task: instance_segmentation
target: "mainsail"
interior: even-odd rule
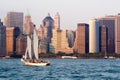
[[[32,59],[31,46],[31,40],[29,36],[27,36],[27,51],[29,55],[29,58]],[[26,55],[27,57],[27,52]]]
[[[33,48],[35,57],[38,61],[39,58],[38,55],[38,37],[35,29],[34,28],[33,40]]]

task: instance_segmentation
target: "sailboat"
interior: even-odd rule
[[[105,54],[104,59],[108,59],[108,57],[106,52],[105,50]]]
[[[27,47],[25,53],[25,54],[21,59],[21,60],[25,65],[32,66],[46,66],[50,65],[50,62],[49,61],[45,61],[39,60],[38,53],[38,37],[35,29],[34,28],[34,32],[32,36],[31,35],[27,35]]]

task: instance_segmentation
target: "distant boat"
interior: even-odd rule
[[[60,58],[65,59],[77,59],[77,57],[75,56],[63,56]]]
[[[21,60],[25,65],[32,66],[46,66],[50,65],[50,62],[49,61],[45,61],[39,60],[38,53],[38,37],[35,29],[34,28],[34,33],[31,37],[31,35],[27,35],[27,46],[25,54],[21,59]]]
[[[111,56],[108,57],[105,51],[105,54],[104,59],[115,59],[115,57]]]
[[[104,59],[108,59],[107,53],[105,51],[105,54]]]
[[[115,59],[115,57],[111,56],[107,57],[110,59]]]

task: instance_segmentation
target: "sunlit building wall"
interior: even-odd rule
[[[120,54],[120,14],[118,14],[117,16],[116,14],[115,25],[115,53],[116,53]]]
[[[62,52],[67,53],[72,53],[73,51],[73,49],[71,48],[69,48],[68,41],[66,34],[66,30],[55,30],[54,28],[53,33],[52,41],[51,45],[54,49],[55,50],[52,49],[53,52],[54,50],[54,53]]]
[[[14,27],[6,27],[6,52],[7,54],[5,55],[9,56],[12,52],[13,54],[13,37],[14,37],[13,33]]]
[[[89,25],[84,23],[80,23],[77,25],[76,36],[74,46],[74,50],[78,52],[76,53],[84,54],[89,52]]]
[[[96,19],[90,19],[89,22],[89,53],[98,53],[99,51],[99,21]]]

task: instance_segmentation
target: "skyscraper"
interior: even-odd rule
[[[55,13],[57,14],[54,16],[54,29],[59,30],[60,28],[60,17],[59,13]]]
[[[115,53],[116,53],[120,54],[120,14],[118,14],[117,16],[116,14],[115,25]]]
[[[52,51],[55,51],[53,53],[63,52],[68,53],[72,53],[73,51],[73,49],[71,48],[69,48],[68,41],[68,39],[66,35],[66,30],[55,30],[54,28],[53,33],[51,45],[52,47]]]
[[[52,31],[54,24],[53,26],[54,23],[54,21],[48,12],[48,16],[43,19],[43,26],[47,28],[47,33],[48,43],[52,42],[51,41],[52,35]]]
[[[5,56],[6,54],[6,27],[2,25],[4,24],[2,23],[0,19],[0,56]]]
[[[52,34],[52,30],[54,26],[54,21],[48,12],[48,16],[43,19],[43,27],[46,27],[47,29],[47,52],[51,52],[49,50],[50,45],[49,45],[51,42]]]
[[[25,17],[24,22],[23,32],[25,35],[30,34],[32,34],[34,29],[34,25],[31,19],[31,17],[29,13],[27,13]]]
[[[89,52],[89,25],[84,23],[80,23],[77,25],[76,36],[74,46],[74,50],[78,52],[76,53],[84,54]]]
[[[38,29],[38,33],[39,43],[39,53],[46,53],[48,49],[48,45],[47,36],[47,28],[41,25]]]
[[[108,29],[105,25],[101,25],[103,26],[100,26],[100,40],[99,38],[100,42],[100,52],[104,52],[103,53],[107,52],[108,48],[108,42],[107,44],[108,38]]]
[[[4,20],[4,23],[6,27],[12,27],[10,26],[15,27],[19,27],[22,33],[23,31],[23,13],[21,12],[8,12]]]
[[[99,52],[99,21],[96,19],[90,19],[89,22],[89,53],[94,53]]]
[[[16,53],[22,55],[24,55],[26,50],[27,44],[27,37],[23,35],[22,35],[16,38]]]
[[[72,48],[74,46],[75,36],[75,31],[69,30],[67,30],[66,37],[67,35],[69,47]]]
[[[13,45],[14,40],[13,42],[14,38],[14,34],[13,36],[14,28],[15,27],[6,27],[6,52],[7,54],[5,55],[10,56],[11,53],[13,53],[13,47],[14,43]]]
[[[115,16],[106,16],[104,17],[98,18],[99,22],[99,24],[100,26],[105,25],[108,29],[108,42],[107,40],[108,48],[107,53],[114,53],[115,51],[115,28],[114,30],[115,26]]]

